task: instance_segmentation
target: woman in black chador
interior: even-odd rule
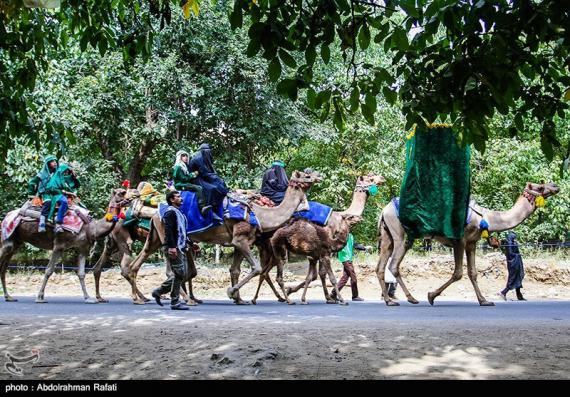
[[[281,160],[277,160],[272,163],[271,167],[265,171],[262,182],[261,191],[261,195],[268,197],[278,206],[283,201],[288,185],[289,181],[284,168],[285,164]]]
[[[506,294],[511,290],[515,289],[518,300],[522,301],[526,300],[521,293],[522,283],[524,276],[524,268],[522,259],[516,239],[516,234],[512,231],[508,233],[506,240],[502,243],[506,257],[508,272],[508,279],[506,287],[498,293],[502,299],[506,300]]]
[[[189,172],[197,171],[198,173],[195,182],[202,187],[204,198],[206,205],[202,210],[202,215],[206,214],[208,210],[215,208],[222,202],[229,190],[223,180],[217,174],[213,165],[213,160],[210,147],[208,144],[202,144],[189,162],[188,168]]]

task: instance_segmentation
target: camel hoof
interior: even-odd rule
[[[48,303],[48,301],[43,298],[36,298],[35,302],[38,303]]]
[[[326,302],[328,304],[336,304],[337,302],[336,300],[332,299],[327,299]]]
[[[480,306],[495,306],[494,302],[486,301],[482,301],[481,303],[480,301]]]
[[[398,306],[400,305],[399,302],[395,301],[386,301],[386,305],[389,306]]]
[[[307,305],[310,303],[306,301],[301,301],[300,304],[303,305]]]
[[[279,297],[278,300],[278,302],[282,302],[280,303],[286,302],[286,299]]]
[[[146,304],[146,302],[150,302],[151,300],[151,299],[144,297],[142,299]]]
[[[92,298],[88,298],[84,300],[84,303],[89,304],[95,304],[99,303],[98,300]]]
[[[235,301],[235,304],[238,305],[250,305],[250,302],[245,301],[241,300],[237,301]]]
[[[196,306],[199,304],[193,300],[189,299],[191,300],[187,300],[186,302],[187,306]]]
[[[350,304],[346,301],[342,301],[338,303],[342,306],[347,306]]]
[[[192,298],[194,302],[196,302],[198,304],[202,304],[203,302],[204,301],[199,299],[193,298]]]
[[[429,292],[427,296],[428,297],[428,301],[433,307],[434,301],[434,300],[436,296],[434,293],[430,292]]]
[[[133,304],[138,305],[144,305],[147,303],[143,300],[133,300]]]
[[[19,300],[11,297],[5,297],[5,301],[8,302],[16,302]]]
[[[291,301],[287,301],[288,305],[295,305],[296,303],[297,302]]]
[[[408,302],[412,304],[419,304],[419,301],[412,297],[412,298],[407,299]]]
[[[101,297],[98,297],[97,299],[98,303],[106,303],[110,302],[108,300]]]

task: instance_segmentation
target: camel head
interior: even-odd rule
[[[552,183],[539,183],[541,184],[529,182],[526,185],[525,191],[533,196],[537,197],[541,196],[547,198],[555,195],[559,193],[560,189],[556,184]]]
[[[385,182],[385,178],[383,176],[377,175],[371,172],[366,175],[358,176],[355,190],[360,191],[364,191],[368,192],[373,191],[377,191],[377,187],[381,186]],[[373,190],[370,189],[374,186]]]
[[[126,189],[122,188],[114,189],[107,210],[107,214],[111,216],[117,216],[121,213],[121,209],[126,206],[130,205],[131,201],[132,201],[132,197],[128,197],[128,193]]]
[[[314,183],[320,183],[323,179],[320,173],[309,168],[308,168],[303,171],[294,171],[289,182],[289,185],[295,187],[299,187],[304,190],[308,190]]]

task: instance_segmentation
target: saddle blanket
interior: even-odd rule
[[[309,201],[309,210],[295,212],[292,217],[300,218],[304,218],[310,221],[325,227],[332,213],[332,208],[314,201]]]

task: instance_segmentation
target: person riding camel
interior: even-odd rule
[[[46,188],[50,180],[56,172],[58,165],[58,161],[57,156],[49,155],[44,158],[44,163],[42,169],[32,178],[28,182],[28,197],[33,200],[33,204],[42,205],[40,219],[38,226],[38,232],[46,232],[46,219],[49,213],[51,202],[42,202]]]
[[[229,191],[223,179],[219,177],[214,168],[210,145],[204,143],[199,148],[190,161],[188,167],[188,172],[198,172],[198,176],[195,178],[195,182],[202,187],[204,198],[206,205],[202,209],[202,214],[205,215],[210,210],[217,207],[223,200]],[[215,220],[222,220],[217,216],[213,210]]]
[[[70,166],[66,164],[61,164],[47,185],[44,194],[45,202],[50,202],[50,211],[48,217],[50,220],[55,211],[56,203],[59,203],[59,207],[56,219],[56,225],[55,232],[59,233],[63,232],[63,221],[68,209],[68,205],[67,196],[77,197],[76,191],[80,187],[80,183],[76,177],[74,172]]]
[[[283,161],[277,160],[270,165],[272,166],[265,171],[262,181],[260,195],[270,198],[277,206],[283,201],[289,182],[287,175],[284,169],[285,165]]]
[[[185,151],[181,150],[176,153],[176,159],[173,168],[173,180],[174,188],[178,191],[190,191],[195,192],[198,200],[198,204],[201,211],[206,205],[202,187],[195,183],[198,173],[197,171],[191,172],[188,170],[189,154]]]

